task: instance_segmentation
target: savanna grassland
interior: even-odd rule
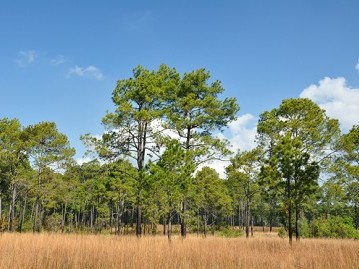
[[[336,268],[359,268],[359,241],[353,240],[323,239],[304,239],[290,247],[287,240],[275,237],[258,236],[250,239],[240,238],[203,237],[189,236],[185,239],[174,236],[170,243],[165,236],[148,236],[140,238],[129,236],[81,235],[48,234],[44,233],[38,234],[24,234],[2,233],[0,237],[0,268],[85,268],[264,268],[268,269],[275,268],[289,269],[294,268]]]

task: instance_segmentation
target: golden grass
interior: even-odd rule
[[[263,268],[267,269],[276,268],[301,268],[305,269],[314,268],[337,268],[359,268],[359,241],[345,240],[305,239],[298,243],[294,243],[291,249],[288,244],[286,239],[261,237],[248,239],[242,238],[227,238],[209,237],[205,238],[190,236],[184,240],[175,236],[172,241],[168,242],[167,238],[162,236],[137,238],[128,236],[78,235],[44,234],[13,234],[5,233],[0,235],[0,268],[84,268],[207,268]]]

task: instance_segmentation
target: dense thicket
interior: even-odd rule
[[[163,225],[163,231],[170,240],[174,227],[180,227],[181,236],[186,236],[187,231],[206,234],[236,226],[244,228],[249,238],[251,225],[282,226],[281,234],[288,234],[290,241],[294,232],[298,241],[301,236],[359,237],[359,128],[355,125],[347,134],[341,135],[337,121],[327,117],[324,110],[308,99],[285,99],[279,107],[261,114],[258,125],[257,147],[250,151],[230,152],[228,142],[218,138],[217,133],[235,119],[239,108],[234,98],[220,99],[224,90],[219,81],[210,82],[210,73],[202,68],[183,75],[165,65],[161,65],[158,70],[150,71],[140,66],[134,69],[132,78],[118,81],[112,98],[117,110],[106,115],[102,121],[108,130],[100,138],[89,135],[84,136],[82,140],[97,154],[98,159],[80,165],[73,161],[74,150],[70,146],[66,136],[57,131],[55,123],[43,122],[25,127],[16,119],[0,118],[0,231],[16,231],[109,232],[118,234],[135,233],[139,235],[147,233],[156,234],[159,225]],[[214,169],[204,166],[206,162],[230,157],[230,162],[222,162],[226,167],[226,177],[222,179]]]

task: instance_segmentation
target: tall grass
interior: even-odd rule
[[[13,234],[5,233],[0,235],[0,268],[119,268],[263,268],[267,269],[276,268],[326,268],[359,268],[359,241],[344,240],[307,239],[295,244],[290,248],[286,240],[278,238],[251,238],[247,240],[243,238],[229,238],[209,237],[205,238],[190,236],[183,240],[177,236],[170,242],[163,236],[137,238],[126,236],[80,235],[42,234]]]

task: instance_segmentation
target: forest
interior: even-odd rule
[[[184,237],[189,234],[236,236],[242,233],[251,238],[254,226],[269,227],[279,227],[279,235],[288,238],[290,243],[303,237],[359,238],[359,126],[353,126],[347,133],[342,133],[338,121],[327,116],[325,111],[309,99],[301,98],[284,99],[278,107],[261,113],[257,126],[256,147],[249,151],[232,152],[230,143],[218,136],[237,117],[239,106],[235,98],[224,98],[224,88],[219,80],[213,80],[206,69],[198,69],[181,75],[176,69],[163,64],[156,70],[149,70],[141,66],[134,68],[132,78],[118,80],[112,95],[115,110],[104,115],[102,122],[106,130],[102,135],[84,134],[81,138],[94,160],[80,165],[74,159],[75,149],[71,147],[67,136],[59,132],[54,122],[42,122],[24,127],[18,119],[0,118],[0,232],[49,232],[145,235],[163,233],[170,239],[174,232]],[[209,164],[215,160],[222,160],[227,172],[223,178]]]

